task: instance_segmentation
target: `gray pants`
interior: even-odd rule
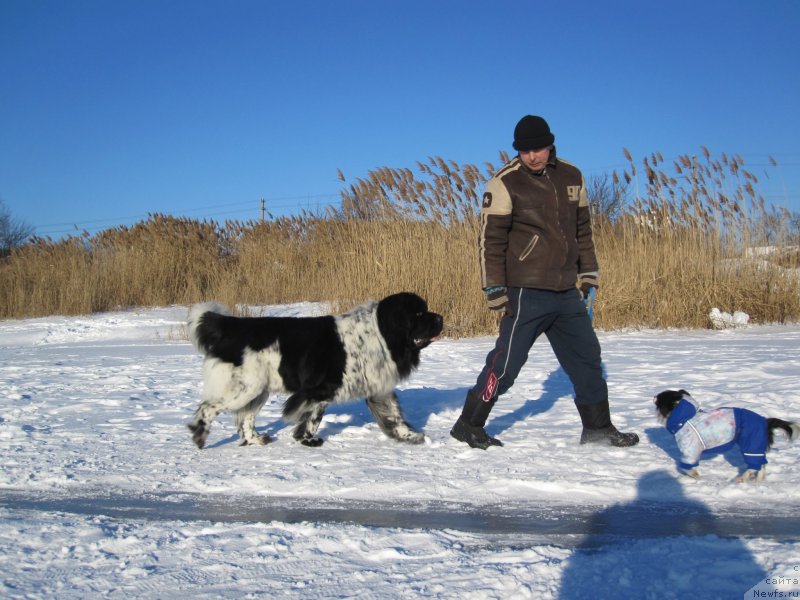
[[[601,349],[579,290],[573,289],[562,292],[523,288],[509,288],[510,311],[501,319],[499,335],[494,348],[487,356],[485,365],[475,385],[468,393],[462,417],[472,425],[484,426],[497,397],[510,389],[527,359],[532,345],[542,333],[546,335],[559,362],[573,384],[575,402],[580,409],[586,405],[608,406],[608,391],[601,364]]]

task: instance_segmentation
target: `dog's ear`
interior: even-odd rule
[[[656,396],[659,400],[667,401],[676,403],[683,399],[684,395],[690,396],[689,392],[684,389],[675,390],[670,389],[663,391]]]
[[[665,418],[667,418],[675,407],[683,398],[684,390],[665,390],[656,395],[655,402],[658,412]]]
[[[677,398],[680,399],[683,393],[683,390],[673,390],[669,389],[661,392],[657,394],[655,398],[657,403],[666,402],[670,402]]]

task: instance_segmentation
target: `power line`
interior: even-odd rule
[[[61,235],[81,231],[95,231],[116,226],[133,221],[138,222],[147,219],[150,214],[166,214],[178,217],[185,216],[196,216],[199,212],[201,217],[207,219],[228,218],[235,215],[252,214],[255,220],[260,214],[260,199],[258,200],[217,204],[183,209],[179,211],[154,211],[144,214],[91,220],[44,224],[36,227],[36,235],[43,236],[50,236]],[[271,213],[288,209],[310,208],[311,203],[315,204],[316,209],[321,209],[320,200],[340,197],[339,193],[295,196],[265,197],[266,209]],[[205,212],[210,210],[214,212]]]
[[[185,208],[178,210],[154,210],[144,214],[110,217],[80,221],[69,221],[57,223],[47,223],[37,226],[36,230],[46,234],[67,233],[76,229],[92,228],[97,225],[110,225],[134,221],[141,221],[153,214],[167,214],[177,216],[190,216],[200,213],[207,218],[242,214],[251,212],[255,215],[259,214],[260,206],[260,199]],[[320,200],[325,199],[339,198],[340,194],[309,194],[302,196],[280,196],[272,198],[265,195],[266,207],[269,211],[298,208],[298,202],[302,202],[307,206],[315,201],[318,207]],[[214,211],[209,213],[205,211]]]

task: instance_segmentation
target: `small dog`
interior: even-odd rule
[[[791,442],[800,437],[800,424],[775,418],[766,418],[750,410],[739,408],[720,408],[709,411],[700,410],[700,404],[685,389],[664,391],[653,397],[659,419],[674,436],[681,452],[679,471],[683,474],[698,480],[699,474],[697,468],[701,454],[704,450],[719,449],[738,444],[748,468],[735,479],[739,482],[750,481],[761,481],[765,478],[767,461],[765,453],[773,444],[775,431],[779,429],[785,432]]]

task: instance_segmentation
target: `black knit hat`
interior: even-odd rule
[[[542,117],[530,115],[525,115],[517,124],[514,130],[514,137],[513,148],[519,151],[524,151],[535,150],[549,146],[553,144],[555,139],[547,123]]]

